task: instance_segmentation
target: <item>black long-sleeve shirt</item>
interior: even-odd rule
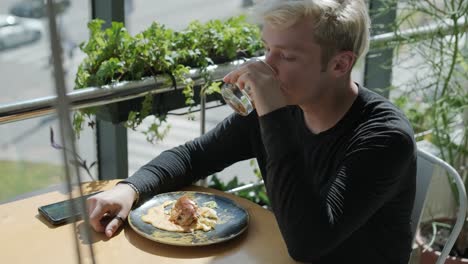
[[[412,129],[408,121],[400,111],[384,98],[360,86],[358,96],[345,116],[333,127],[318,134],[311,133],[306,127],[302,110],[296,106],[285,107],[260,117],[254,112],[245,118],[234,113],[206,134],[181,146],[164,152],[127,179],[139,189],[144,199],[159,193],[177,189],[221,170],[238,161],[254,158],[258,161],[275,216],[291,257],[301,262],[327,263],[407,263],[411,249],[410,217],[415,193],[416,155]]]

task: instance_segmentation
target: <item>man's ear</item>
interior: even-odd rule
[[[356,56],[353,52],[349,51],[341,51],[332,57],[332,58],[329,64],[329,69],[332,74],[337,77],[340,77],[347,74],[351,71],[356,60]]]

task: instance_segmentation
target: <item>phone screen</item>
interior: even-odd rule
[[[85,200],[90,197],[100,192],[96,192],[94,193],[75,198],[71,200],[67,200],[42,206],[38,208],[39,213],[45,217],[48,221],[55,225],[57,225],[79,220],[81,218],[81,214],[79,210],[80,206],[80,200]],[[74,206],[75,211],[72,211],[72,203]]]

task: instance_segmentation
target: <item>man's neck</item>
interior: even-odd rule
[[[304,113],[304,117],[306,125],[311,132],[317,134],[327,130],[333,127],[341,120],[351,107],[358,94],[358,86],[350,80],[343,84],[343,87],[335,87],[331,90],[329,86],[324,89],[329,89],[327,93],[323,95],[319,102],[301,105],[300,106]]]

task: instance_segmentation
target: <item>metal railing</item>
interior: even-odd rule
[[[393,43],[410,43],[423,40],[426,38],[430,38],[435,35],[444,36],[451,35],[454,25],[452,20],[446,20],[441,23],[434,23],[427,25],[421,26],[416,28],[412,28],[404,30],[397,32],[390,32],[377,35],[370,37],[370,49],[376,49],[384,47],[392,46]],[[468,31],[468,22],[462,17],[458,22],[457,27],[459,27],[461,31]]]
[[[69,199],[73,199],[73,183],[76,181],[80,196],[83,196],[83,191],[81,184],[80,169],[76,166],[71,166],[68,162],[70,160],[70,153],[64,150],[69,150],[73,153],[76,153],[75,136],[74,138],[69,112],[70,112],[70,103],[66,91],[66,86],[64,76],[64,71],[62,61],[62,49],[57,24],[56,9],[53,0],[46,0],[47,12],[49,23],[49,35],[51,46],[53,67],[54,71],[55,90],[57,95],[55,100],[59,118],[60,136],[65,148],[61,151],[65,170],[64,171]],[[78,262],[82,263],[84,256],[89,254],[91,263],[96,263],[93,246],[91,243],[84,247],[80,246],[78,233],[74,231],[74,245]],[[85,201],[83,200],[77,205],[71,202],[69,210],[73,211],[80,211],[83,215],[86,210]],[[84,218],[86,228],[83,229],[83,236],[87,241],[91,236],[89,217],[85,213]],[[76,222],[72,222],[73,229],[77,229],[78,227]]]
[[[139,81],[134,81],[122,82],[110,85],[106,85],[101,87],[93,87],[76,90],[67,94],[71,109],[75,110],[89,107],[98,106],[124,101],[145,96],[149,92],[153,94],[159,94],[175,90],[182,90],[184,87],[180,85],[173,87],[166,84],[171,82],[170,77],[162,76],[156,76],[154,77],[147,77]],[[4,105],[0,105],[0,124],[12,122],[52,114],[56,111],[57,102],[58,96],[48,96],[40,98]],[[225,75],[236,67],[242,60],[232,62],[208,67],[208,71],[211,73],[213,80],[219,80]],[[196,85],[201,85],[204,81],[198,69],[192,69],[188,77],[192,78]]]
[[[174,89],[183,89],[183,86],[171,87],[163,84],[170,82],[169,77],[161,76],[154,77],[148,77],[140,81],[125,82],[99,87],[91,87],[73,91],[67,94],[70,103],[71,109],[75,110],[93,106],[99,106],[145,96],[149,92],[155,94],[167,92]],[[0,124],[27,119],[54,113],[57,102],[57,96],[49,96],[5,105],[0,105]],[[393,32],[372,36],[370,41],[371,49],[382,47],[389,45],[396,41],[410,41],[416,37],[420,40],[435,34],[450,35],[453,24],[448,20],[445,24],[432,24],[402,31],[398,33]],[[208,69],[214,80],[219,80],[226,74],[237,66],[242,60],[232,62],[208,67]],[[203,80],[198,69],[192,69],[189,75],[197,85],[203,84]],[[460,20],[458,26],[468,31],[468,24],[465,20]]]
[[[255,188],[264,184],[264,182],[263,180],[259,180],[259,181],[255,183],[251,183],[240,186],[226,191],[228,193],[236,193],[241,191],[250,190]]]

